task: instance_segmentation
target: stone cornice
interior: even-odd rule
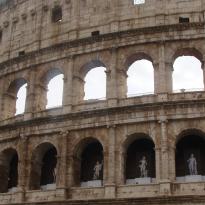
[[[77,121],[86,119],[96,117],[102,117],[114,115],[124,115],[123,122],[120,121],[123,119],[119,119],[119,122],[110,120],[115,125],[131,123],[136,123],[137,119],[136,117],[134,122],[133,119],[129,119],[126,123],[126,116],[128,113],[141,112],[147,112],[151,111],[152,112],[157,111],[161,109],[165,109],[167,110],[178,107],[183,107],[186,111],[186,108],[194,106],[200,106],[204,107],[205,103],[205,99],[197,100],[186,100],[175,102],[177,101],[169,102],[171,101],[164,102],[146,103],[135,105],[121,106],[110,108],[106,107],[104,108],[86,111],[81,111],[64,114],[50,115],[49,114],[45,117],[35,117],[26,120],[22,120],[16,121],[15,118],[7,123],[1,123],[0,127],[0,131],[16,129],[20,127],[42,126],[45,124],[61,123],[64,122],[72,121],[72,125],[67,124],[68,127],[73,127],[69,130],[77,130],[80,128],[73,122]],[[92,123],[85,126],[83,123],[79,125],[81,129],[85,129],[91,127],[107,127],[107,121],[102,121],[96,125],[92,124]],[[158,122],[158,115],[154,115],[139,122]],[[172,118],[172,115],[167,116],[167,119],[171,121],[176,120],[180,120],[184,119],[182,112],[178,118],[175,112],[174,114],[175,118]],[[190,117],[195,119],[200,118],[205,118],[205,114],[201,113],[201,110],[199,110],[200,116],[195,113],[194,117]],[[185,118],[187,120],[190,118],[186,115]]]
[[[26,61],[30,62],[31,59],[39,58],[44,55],[49,53],[53,53],[59,51],[69,50],[67,49],[93,44],[97,42],[98,42],[121,39],[121,38],[126,39],[126,38],[141,35],[160,33],[167,32],[179,31],[183,31],[191,29],[204,29],[205,23],[203,22],[197,22],[195,23],[186,23],[180,24],[166,25],[150,27],[140,28],[131,30],[123,31],[112,33],[104,34],[94,37],[89,37],[81,39],[65,42],[41,49],[37,51],[33,51],[25,54],[24,56],[20,56],[0,63],[0,70],[3,70],[16,64],[18,64]],[[175,40],[176,41],[178,39],[163,39],[164,42],[165,41],[171,41]],[[38,64],[30,64],[28,63],[27,67],[29,67],[37,65]],[[109,45],[111,49],[113,46],[116,47],[116,45]],[[69,52],[64,58],[70,56]],[[119,44],[118,47],[122,47],[124,46]],[[72,55],[79,55],[77,54],[73,54],[72,52]],[[162,39],[159,39],[159,41],[162,41]]]

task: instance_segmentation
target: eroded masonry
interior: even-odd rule
[[[191,56],[200,61],[201,77],[205,80],[205,0],[34,0],[0,0],[0,7],[0,193],[0,204],[10,204],[97,205],[129,205],[166,204],[186,205],[190,204],[203,205],[205,201],[205,98],[204,85],[202,89],[173,91],[173,64],[178,57]],[[127,96],[127,86],[128,70],[133,63],[142,60],[150,61],[153,68],[153,92],[134,96]],[[85,100],[85,77],[90,71],[99,67],[104,69],[106,81],[106,95],[101,99]],[[47,101],[48,83],[57,75],[63,75],[63,90],[62,105],[48,108]],[[22,85],[26,90],[25,108],[21,114],[16,113],[17,94]]]

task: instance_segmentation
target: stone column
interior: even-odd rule
[[[161,43],[159,46],[159,60],[158,62],[154,62],[155,74],[155,93],[168,93],[172,92],[172,73],[173,69],[172,68],[172,64],[166,62],[165,59],[165,48],[164,43]]]
[[[27,186],[26,188],[27,182],[28,179],[29,181],[29,176],[27,172],[27,158],[28,142],[28,138],[25,136],[21,134],[20,137],[19,148],[20,156],[19,154],[18,169],[18,188],[19,192],[23,192],[21,194],[21,201],[25,201],[25,193]]]
[[[67,137],[69,133],[68,131],[64,131],[60,133],[59,140],[59,147],[60,149],[58,155],[57,168],[57,172],[56,183],[58,192],[60,196],[58,197],[61,198],[62,194],[64,198],[67,198],[67,163]]]
[[[172,182],[176,180],[176,164],[175,160],[176,148],[172,146],[170,146],[169,149],[169,177]]]
[[[111,53],[111,58],[109,68],[110,69],[106,71],[107,76],[106,91],[106,97],[108,101],[109,106],[115,106],[117,101],[117,78],[116,74],[117,58],[117,50],[118,49],[114,48],[110,51]]]
[[[34,103],[35,101],[35,91],[36,75],[36,70],[31,70],[30,72],[29,79],[27,87],[26,105],[25,106],[25,113],[32,113],[36,111],[36,108]]]
[[[67,65],[65,69],[64,70],[64,80],[63,97],[63,108],[65,111],[66,112],[70,112],[72,108],[73,94],[73,76],[72,78],[73,74],[73,57],[69,57],[71,58],[67,59]]]
[[[72,88],[73,87],[72,91],[73,95],[73,105],[76,105],[82,102],[83,102],[84,96],[85,95],[84,90],[84,85],[85,83],[84,78],[83,80],[80,76],[80,74],[74,74],[73,77],[73,84]]]
[[[105,182],[104,180],[105,190],[105,197],[108,198],[115,198],[115,194],[116,189],[115,184],[115,164],[116,160],[115,153],[115,126],[108,126],[107,130],[108,134],[108,140],[109,138],[108,147],[108,152],[105,159],[108,162],[104,162],[108,165],[105,168],[104,174],[107,174],[107,176],[104,176]]]
[[[157,183],[160,182],[161,176],[161,150],[158,146],[156,149],[155,147],[155,160],[156,174],[156,181]]]
[[[160,194],[165,195],[170,195],[171,193],[171,186],[169,178],[169,158],[168,147],[167,130],[167,120],[162,118],[159,122],[161,127],[161,164],[161,171],[160,188]]]
[[[38,111],[44,110],[46,108],[47,100],[46,96],[47,92],[47,86],[42,84],[37,77],[37,71],[35,70],[31,70],[29,75],[30,77],[27,88],[27,93],[26,102],[25,113],[34,113]]]
[[[162,164],[161,171],[161,178],[162,180],[167,179],[165,180],[169,179],[168,172],[169,174],[168,168],[169,170],[169,166],[168,149],[167,136],[166,123],[168,122],[165,118],[164,120],[160,120],[159,122],[161,127],[161,166]]]

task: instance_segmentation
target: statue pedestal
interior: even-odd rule
[[[102,180],[91,180],[93,181],[81,182],[81,187],[101,187],[102,185]]]
[[[153,179],[149,177],[144,177],[146,178],[139,178],[131,179],[127,179],[126,182],[127,185],[136,184],[148,184],[152,183]]]
[[[198,182],[203,181],[203,177],[200,175],[187,175],[189,176],[185,176],[185,182]]]
[[[18,188],[17,187],[13,187],[8,190],[9,193],[13,193],[18,191]]]
[[[188,176],[180,177],[176,177],[176,181],[179,182],[183,183],[184,182],[200,182],[205,180],[205,178],[201,175],[186,175]]]
[[[41,186],[41,189],[44,190],[55,190],[56,188],[56,184],[49,184]]]

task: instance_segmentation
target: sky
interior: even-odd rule
[[[194,57],[188,56],[184,56],[176,59],[173,66],[174,70],[173,75],[173,92],[181,92],[180,88],[181,89],[185,89],[185,91],[201,90],[204,88],[203,81],[203,72],[201,68],[201,62]],[[131,65],[127,73],[128,74],[127,85],[128,91],[127,93],[128,97],[137,96],[145,94],[149,94],[154,93],[154,75],[153,73],[154,69],[151,62],[145,60],[137,61]],[[102,67],[92,69],[86,76],[84,80],[85,80],[85,95],[84,100],[95,99],[106,99],[106,74],[105,72],[106,68]],[[46,106],[47,109],[60,106],[62,105],[63,87],[63,76],[62,74],[55,77],[49,82],[48,87],[47,100],[48,102]],[[24,113],[25,102],[26,96],[26,84],[19,89],[17,94],[16,111],[16,115]]]

